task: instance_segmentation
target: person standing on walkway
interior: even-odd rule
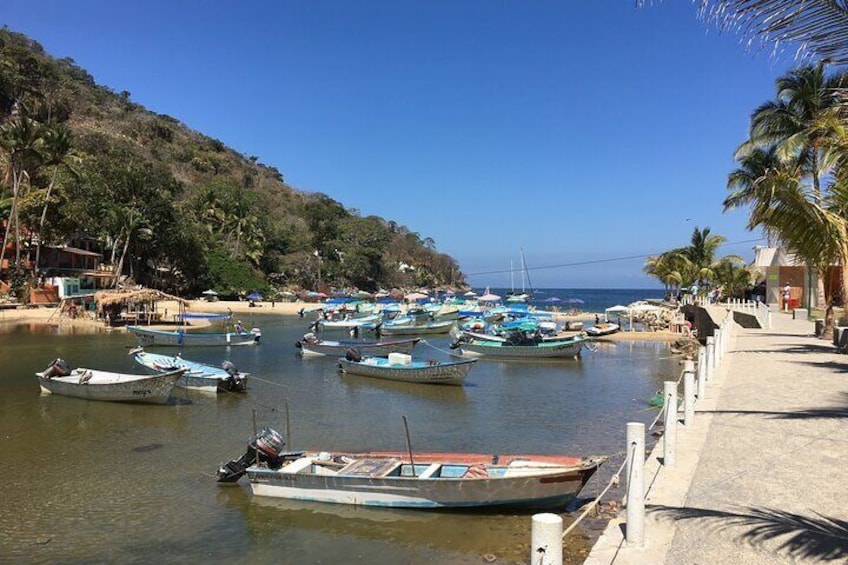
[[[789,308],[789,302],[791,294],[791,290],[790,283],[786,282],[783,289],[782,293],[783,299],[783,310],[788,312]]]

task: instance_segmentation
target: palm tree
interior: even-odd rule
[[[845,3],[832,0],[700,0],[702,16],[716,23],[719,27],[744,34],[752,40],[758,38],[764,43],[771,43],[776,47],[786,45],[796,45],[801,55],[822,59],[829,59],[840,65],[848,64],[848,7]],[[652,3],[649,0],[639,0],[640,4]]]
[[[46,127],[43,133],[43,145],[42,152],[43,164],[53,167],[50,181],[46,191],[45,200],[40,219],[35,259],[35,267],[38,268],[42,241],[44,236],[44,228],[51,194],[60,168],[65,167],[73,171],[70,166],[72,139],[70,130],[63,124],[53,124]]]
[[[759,107],[752,116],[750,137],[736,153],[741,167],[729,175],[728,188],[734,192],[725,201],[725,209],[750,204],[749,228],[762,227],[818,272],[822,295],[826,304],[826,326],[829,332],[833,321],[833,290],[824,285],[829,264],[841,264],[843,269],[843,295],[848,297],[848,215],[848,196],[840,180],[840,167],[848,158],[848,132],[845,127],[846,122],[844,97],[846,81],[844,76],[826,78],[823,64],[793,71],[777,81],[777,99]]]
[[[20,228],[18,220],[18,202],[25,179],[29,178],[31,173],[38,165],[40,157],[38,151],[38,147],[41,142],[40,130],[37,124],[27,116],[26,112],[22,110],[0,129],[0,145],[5,153],[5,162],[4,178],[5,184],[11,188],[12,197],[9,217],[0,251],[0,274],[2,274],[2,267],[11,227],[14,222],[15,228],[16,254],[16,264],[20,263]]]
[[[711,235],[710,228],[706,227],[701,231],[697,226],[693,231],[689,246],[685,247],[681,252],[684,258],[690,263],[695,282],[702,287],[713,281],[717,250],[726,240],[725,236]]]

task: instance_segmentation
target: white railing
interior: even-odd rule
[[[729,310],[750,315],[756,318],[761,328],[766,329],[770,328],[771,324],[771,315],[768,307],[764,302],[736,299],[729,299],[722,305]]]

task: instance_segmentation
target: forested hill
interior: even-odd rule
[[[282,172],[252,156],[245,156],[167,116],[149,111],[132,100],[130,92],[117,92],[96,83],[93,77],[69,58],[57,59],[47,54],[39,43],[5,28],[0,31],[0,158],[5,180],[0,193],[0,218],[8,220],[6,255],[17,240],[23,257],[5,257],[19,266],[0,275],[3,280],[23,276],[26,256],[33,260],[40,240],[46,245],[78,241],[81,235],[98,239],[103,245],[104,261],[121,269],[134,282],[182,293],[193,293],[210,287],[225,293],[247,290],[354,286],[366,290],[404,286],[462,285],[463,278],[454,259],[435,250],[435,242],[391,221],[375,216],[364,217],[326,195],[301,192],[286,184]]]

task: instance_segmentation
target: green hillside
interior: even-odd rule
[[[52,58],[37,42],[4,28],[0,32],[0,165],[4,174],[0,203],[0,220],[6,220],[4,255],[10,265],[0,276],[3,281],[33,279],[33,272],[25,267],[39,255],[38,244],[61,244],[76,241],[83,235],[101,241],[104,262],[115,266],[129,281],[188,295],[210,287],[226,293],[256,289],[355,287],[366,290],[404,286],[462,285],[464,279],[454,259],[436,251],[434,241],[393,222],[376,216],[366,217],[325,195],[301,192],[286,184],[282,172],[252,156],[243,155],[166,115],[156,114],[133,102],[129,92],[117,92],[96,83],[92,76],[69,59]],[[400,270],[402,262],[413,268]]]

